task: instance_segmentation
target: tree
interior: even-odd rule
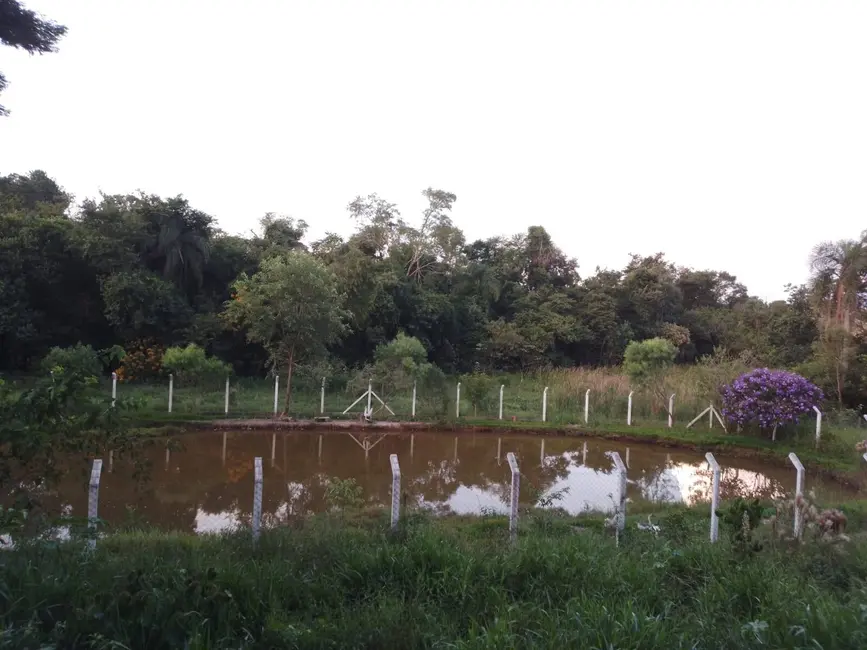
[[[14,48],[22,49],[31,54],[41,54],[56,51],[56,45],[58,41],[66,32],[66,27],[41,17],[36,12],[26,9],[19,0],[0,0],[0,43]],[[7,81],[4,75],[0,71],[0,93],[7,87]],[[0,104],[0,116],[8,115],[8,111]]]
[[[248,340],[263,345],[267,351],[274,371],[285,361],[287,374],[284,413],[290,405],[292,372],[297,361],[303,356],[312,357],[324,352],[327,346],[338,341],[345,331],[345,322],[348,316],[343,307],[343,296],[339,291],[335,276],[323,263],[307,253],[296,252],[267,258],[262,261],[260,270],[251,276],[241,275],[233,285],[233,298],[226,303],[224,316],[231,327],[246,330]]]
[[[633,340],[626,348],[623,366],[625,371],[636,385],[650,391],[663,405],[667,409],[666,397],[665,372],[673,363],[678,350],[672,342],[663,338],[654,338],[638,342]]]
[[[867,230],[859,240],[843,240],[836,242],[823,242],[814,248],[810,261],[812,272],[811,282],[814,296],[820,311],[823,326],[836,325],[851,333],[860,313],[867,271]]]
[[[803,377],[797,374],[785,371],[760,368],[744,374],[722,390],[723,406],[722,412],[724,417],[741,425],[755,424],[762,430],[772,429],[772,440],[776,440],[776,433],[779,426],[798,422],[800,417],[811,412],[814,406],[820,404],[823,398],[821,390]]]

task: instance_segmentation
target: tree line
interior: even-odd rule
[[[213,218],[181,197],[165,198],[147,194],[105,195],[76,204],[46,172],[0,176],[0,371],[28,372],[52,347],[86,343],[98,348],[196,344],[229,364],[241,375],[263,374],[270,363],[311,364],[327,359],[335,372],[372,363],[377,349],[404,334],[420,341],[429,361],[447,373],[479,371],[530,371],[551,367],[620,365],[629,341],[662,337],[675,345],[679,364],[722,350],[760,366],[793,368],[811,378],[840,403],[857,407],[867,384],[862,319],[867,261],[867,239],[820,243],[812,253],[813,276],[807,284],[788,286],[788,299],[769,303],[748,294],[746,287],[726,271],[679,267],[661,254],[633,257],[622,270],[600,269],[582,278],[576,260],[564,254],[541,225],[510,237],[492,237],[469,242],[450,217],[455,195],[441,190],[425,189],[426,208],[418,215],[403,217],[395,205],[376,195],[355,197],[346,207],[355,229],[347,238],[333,233],[308,242],[306,222],[270,213],[260,218],[258,231],[243,237],[222,232]]]

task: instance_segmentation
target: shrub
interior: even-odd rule
[[[665,338],[655,338],[642,341],[631,341],[626,349],[624,359],[624,369],[632,381],[639,385],[644,385],[650,382],[670,366],[674,361],[677,351],[673,343]]]
[[[757,425],[761,430],[773,429],[773,436],[775,440],[777,427],[798,422],[800,417],[810,412],[823,398],[821,390],[802,376],[790,372],[761,368],[744,374],[722,390],[723,406],[723,415],[728,419],[740,425]]]
[[[476,416],[480,407],[484,409],[487,405],[494,385],[494,380],[489,376],[479,372],[473,372],[472,374],[462,375],[461,380],[464,391],[472,406],[474,411],[474,416]]]
[[[142,339],[129,345],[122,364],[117,370],[117,376],[120,381],[128,381],[150,379],[159,376],[164,349],[161,345],[148,339]]]
[[[184,347],[171,347],[166,350],[162,358],[162,371],[168,373],[172,373],[178,379],[182,381],[192,381],[225,376],[231,371],[229,365],[217,358],[208,356],[202,348],[192,343]]]
[[[99,376],[103,369],[103,364],[96,350],[92,346],[79,343],[74,346],[68,347],[52,347],[41,363],[41,370],[46,374],[60,369],[85,376]]]

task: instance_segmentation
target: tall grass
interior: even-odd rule
[[[697,520],[676,511],[660,521],[661,537],[631,529],[619,547],[597,528],[575,529],[569,520],[556,525],[525,523],[516,547],[509,544],[503,519],[485,518],[468,521],[410,516],[397,535],[387,534],[385,520],[360,521],[317,517],[293,528],[265,531],[257,547],[251,547],[248,530],[234,535],[195,537],[141,533],[105,538],[91,556],[75,545],[33,545],[0,555],[0,645],[7,647],[125,648],[519,648],[763,648],[767,647],[854,648],[867,646],[866,614],[867,543],[780,549],[769,547],[755,554],[743,555],[724,539],[717,546],[706,543],[706,512]]]

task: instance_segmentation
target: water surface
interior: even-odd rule
[[[434,433],[367,435],[363,432],[199,432],[179,437],[176,451],[157,445],[141,452],[149,470],[135,474],[133,459],[105,455],[98,514],[110,523],[121,523],[131,515],[164,529],[203,532],[224,530],[249,521],[252,506],[254,457],[262,456],[264,469],[263,524],[276,525],[290,517],[327,510],[326,485],[331,477],[356,479],[368,504],[385,506],[390,503],[391,476],[389,454],[398,454],[402,473],[402,489],[409,504],[442,512],[469,514],[507,511],[510,477],[506,452],[516,453],[522,473],[521,500],[526,506],[546,502],[576,515],[589,510],[611,512],[617,487],[608,452],[618,451],[629,466],[628,496],[632,502],[696,503],[709,499],[710,473],[702,453],[666,449],[652,445],[626,445],[593,438]],[[770,498],[793,493],[795,470],[745,459],[716,456],[723,468],[721,494],[723,500],[740,495]],[[54,510],[85,517],[88,462],[79,458],[52,497]],[[811,474],[808,467],[806,490],[814,489],[821,503],[832,503],[855,496],[850,489]]]

